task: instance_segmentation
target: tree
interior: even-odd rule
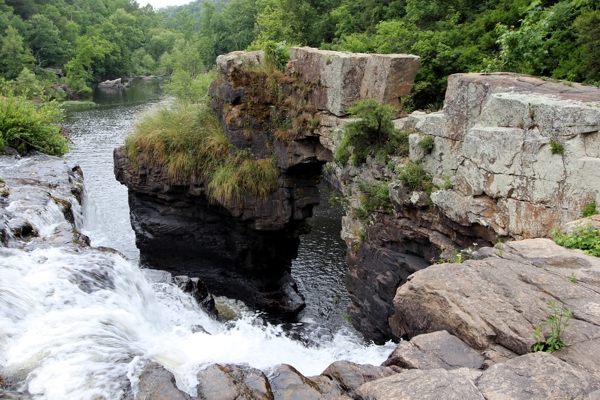
[[[50,66],[56,66],[61,65],[68,46],[66,42],[61,39],[59,30],[52,21],[43,15],[36,14],[31,19],[32,30],[29,39],[29,43],[38,65],[42,67]]]
[[[1,40],[0,61],[2,64],[6,77],[13,78],[17,76],[22,70],[25,65],[33,62],[34,60],[33,56],[31,56],[29,49],[25,48],[23,44],[23,39],[16,29],[10,26],[5,30],[5,35]]]

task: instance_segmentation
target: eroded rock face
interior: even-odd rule
[[[203,194],[202,185],[170,185],[161,168],[151,167],[141,159],[136,173],[122,148],[115,149],[115,172],[118,180],[128,185],[132,227],[136,233],[136,244],[140,251],[140,261],[151,268],[167,270],[173,274],[197,276],[203,280],[211,293],[239,299],[255,307],[286,314],[295,314],[304,307],[304,299],[297,293],[295,283],[289,273],[289,267],[296,254],[299,241],[298,235],[305,230],[302,220],[289,222],[291,211],[283,214],[276,204],[288,204],[289,194],[282,201],[272,200],[273,207],[269,208],[268,202],[261,207],[245,209],[243,215],[233,216],[232,212],[220,206],[210,204]],[[289,192],[283,187],[282,192]]]
[[[459,74],[450,76],[443,113],[422,116],[414,129],[419,133],[434,136],[435,144],[430,156],[417,157],[418,149],[412,147],[415,158],[422,159],[426,170],[439,179],[448,176],[454,185],[453,189],[436,192],[431,198],[434,204],[452,220],[464,225],[477,223],[490,228],[498,235],[518,239],[548,236],[554,229],[580,217],[583,206],[592,201],[600,202],[600,182],[597,174],[589,174],[600,167],[599,141],[600,119],[600,89],[593,87],[547,82],[537,78],[513,74]],[[553,141],[564,146],[563,154],[553,154],[549,144]],[[484,200],[486,207],[479,205]]]
[[[387,322],[394,312],[390,295],[406,282],[407,276],[443,258],[450,259],[464,249],[473,250],[507,240],[542,237],[548,237],[554,229],[563,227],[567,222],[580,218],[583,206],[594,200],[600,204],[600,183],[593,172],[599,167],[600,89],[575,84],[571,86],[513,74],[459,74],[450,76],[444,110],[429,114],[418,112],[394,121],[396,128],[409,132],[409,160],[421,164],[437,188],[429,196],[424,190],[411,188],[399,182],[406,160],[391,157],[387,166],[370,159],[360,167],[329,164],[335,184],[346,196],[350,210],[361,207],[360,183],[388,182],[391,209],[371,211],[367,223],[351,215],[344,218],[343,236],[348,246],[349,271],[347,285],[352,302],[349,312],[353,325],[369,339],[380,343],[389,338],[398,338]],[[337,130],[330,133],[322,132],[320,141],[335,153],[341,136]],[[418,143],[429,135],[433,139],[433,148],[427,152]],[[551,140],[563,145],[563,154],[552,154]],[[328,121],[329,126],[343,126],[345,120]]]
[[[131,219],[141,260],[150,267],[201,278],[207,285],[210,292],[243,300],[251,306],[293,316],[303,308],[304,301],[289,273],[292,259],[296,257],[299,235],[309,230],[305,220],[312,215],[312,208],[320,202],[317,185],[322,166],[333,159],[332,149],[321,140],[339,125],[336,115],[345,115],[348,107],[360,98],[375,98],[400,107],[399,97],[408,94],[419,65],[419,57],[408,55],[384,55],[349,54],[306,48],[293,48],[286,73],[261,69],[264,52],[234,52],[217,58],[218,79],[210,86],[211,106],[220,120],[227,139],[239,150],[250,151],[255,158],[273,157],[279,172],[278,188],[264,200],[247,195],[243,202],[229,202],[217,205],[207,202],[202,182],[193,181],[184,183],[170,182],[160,166],[153,166],[141,153],[135,169],[122,148],[115,150],[115,174],[118,180],[129,188]]]

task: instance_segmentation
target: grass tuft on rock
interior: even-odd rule
[[[242,151],[231,145],[223,132],[221,124],[206,105],[178,102],[169,107],[159,107],[141,116],[135,126],[134,133],[126,139],[127,155],[134,165],[138,165],[140,154],[144,154],[149,164],[166,168],[167,175],[173,183],[187,184],[194,179],[205,184],[207,197],[213,202],[223,204],[233,201],[243,202],[247,194],[260,198],[265,198],[277,188],[278,171],[273,158],[255,160],[249,151]]]

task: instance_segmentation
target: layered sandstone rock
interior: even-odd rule
[[[450,76],[443,113],[422,116],[415,128],[418,133],[434,136],[435,144],[431,155],[419,157],[417,146],[411,146],[411,155],[423,161],[426,170],[441,182],[447,175],[455,188],[434,193],[430,199],[443,213],[462,225],[477,223],[490,228],[498,235],[518,239],[548,236],[554,229],[580,217],[582,208],[591,201],[600,202],[600,177],[591,171],[600,169],[600,89],[577,84],[567,85],[515,74],[458,74]],[[559,143],[565,148],[562,154],[552,154],[551,141]]]

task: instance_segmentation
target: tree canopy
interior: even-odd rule
[[[461,72],[511,71],[600,85],[600,0],[260,0],[196,0],[187,5],[155,10],[150,5],[142,6],[134,0],[0,0],[0,76],[14,80],[26,67],[42,81],[50,78],[39,71],[49,68],[62,69],[66,72],[66,83],[80,90],[99,80],[131,75],[170,73],[181,68],[193,77],[213,67],[216,56],[230,51],[263,47],[270,43],[311,46],[342,51],[375,53],[411,53],[421,56],[422,62],[413,92],[405,102],[405,108],[438,108],[443,99],[448,74]]]

